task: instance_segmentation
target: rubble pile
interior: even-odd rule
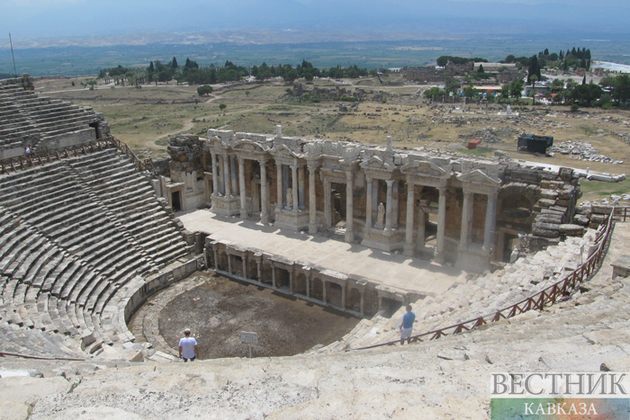
[[[468,134],[460,135],[459,138],[461,140],[469,141],[473,139],[480,139],[484,143],[502,143],[505,139],[509,139],[518,132],[516,130],[509,127],[500,127],[498,128],[492,127],[482,129],[473,131]]]
[[[573,158],[592,162],[612,163],[617,164],[622,164],[625,162],[615,160],[604,155],[597,154],[599,151],[591,145],[591,143],[584,141],[568,141],[554,145],[549,151],[553,153],[560,153],[566,155],[572,155]]]

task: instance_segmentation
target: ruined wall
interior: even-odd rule
[[[183,183],[184,185],[182,192],[184,203],[183,207],[187,209],[197,208],[203,206],[206,202],[204,181],[203,150],[203,140],[200,140],[198,136],[192,135],[181,135],[171,138],[170,144],[167,149],[171,159],[169,163],[169,171],[172,183]]]
[[[531,235],[529,242],[530,250],[536,251],[564,239],[567,235],[578,236],[583,234],[583,227],[573,224],[577,201],[582,196],[579,187],[579,178],[571,168],[562,168],[556,173],[530,168],[525,168],[512,164],[506,168],[504,174],[504,182],[499,193],[499,210],[497,218],[497,226],[517,230],[521,230]]]

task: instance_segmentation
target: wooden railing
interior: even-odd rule
[[[614,207],[614,212],[613,212],[615,220],[619,220],[625,222],[630,215],[628,214],[629,212],[630,207],[626,206],[618,206]]]
[[[134,163],[139,171],[144,171],[146,170],[152,172],[153,174],[157,174],[157,171],[151,159],[150,158],[143,160],[145,161],[140,160],[130,147],[122,141],[112,136],[111,135],[111,140],[114,144],[117,147],[124,153],[131,158]]]
[[[586,281],[597,271],[603,258],[610,235],[612,231],[615,209],[613,209],[607,219],[606,224],[601,225],[596,242],[598,248],[584,263],[570,274],[556,283],[533,295],[512,305],[491,314],[472,319],[442,328],[409,337],[411,342],[421,342],[425,339],[430,340],[438,339],[444,336],[453,335],[472,330],[486,324],[514,317],[532,309],[541,310],[557,302],[563,295],[565,291],[570,292]],[[354,349],[360,350],[384,346],[393,345],[401,341],[397,340]]]
[[[136,168],[140,171],[147,170],[157,175],[157,171],[151,159],[140,160],[126,143],[112,136],[109,136],[105,138],[49,151],[37,152],[0,160],[0,174],[6,174],[42,165],[65,158],[74,157],[110,147],[116,147],[132,159]]]

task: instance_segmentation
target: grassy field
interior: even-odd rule
[[[89,106],[104,114],[113,134],[129,144],[142,156],[164,157],[170,135],[189,133],[205,136],[209,127],[254,133],[274,133],[276,124],[282,124],[284,135],[313,137],[384,145],[387,136],[392,136],[396,147],[406,148],[433,147],[492,157],[496,149],[504,151],[512,158],[611,173],[630,173],[630,146],[613,133],[630,133],[630,111],[586,109],[576,113],[564,107],[524,106],[515,107],[522,114],[518,124],[512,120],[497,115],[499,105],[489,106],[488,116],[480,105],[469,104],[465,110],[476,114],[458,113],[457,104],[441,108],[426,102],[421,95],[426,86],[385,86],[370,78],[349,81],[317,80],[306,88],[312,90],[314,86],[332,88],[336,86],[351,88],[353,84],[366,90],[379,90],[388,94],[386,102],[362,101],[353,112],[339,112],[339,102],[322,100],[318,102],[301,100],[286,93],[289,86],[281,81],[233,86],[217,86],[210,96],[198,97],[195,87],[175,84],[145,85],[141,88],[99,85],[95,90],[80,88],[86,78],[42,79],[36,82],[36,90],[46,96],[69,100],[84,106]],[[523,131],[554,136],[556,144],[569,140],[590,142],[601,154],[625,163],[617,164],[581,161],[560,153],[553,157],[541,157],[516,151],[516,136]],[[583,200],[630,192],[630,180],[618,183],[583,182]],[[481,148],[471,151],[461,148],[468,142],[461,137],[491,128],[508,132],[499,143],[483,143]],[[399,80],[401,76],[390,76],[389,81]],[[226,104],[226,109],[221,111],[219,104]],[[352,103],[343,103],[351,109]]]

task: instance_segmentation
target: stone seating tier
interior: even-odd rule
[[[133,339],[119,315],[102,317],[106,308],[115,308],[120,299],[117,293],[132,283],[139,287],[144,281],[143,276],[191,252],[174,222],[157,202],[155,194],[144,176],[137,174],[129,159],[112,149],[64,160],[0,178],[0,320],[15,331],[37,331],[70,339],[70,347],[57,338],[49,338],[49,344],[40,343],[43,347],[59,345],[58,350],[47,354],[55,356],[77,348],[81,337],[91,333],[98,342],[84,351],[91,351],[102,343],[110,344],[116,341]],[[31,347],[15,345],[16,351],[36,355],[41,353]],[[9,347],[0,342],[0,350],[7,351]]]
[[[595,232],[591,230],[582,238],[569,237],[566,241],[530,256],[521,258],[507,268],[469,279],[465,284],[456,286],[442,296],[429,296],[413,304],[416,320],[414,327],[414,335],[435,330],[490,314],[535,294],[558,281],[579,265],[581,260],[586,262],[586,255],[580,257],[580,246],[585,243],[585,249],[594,242]],[[397,327],[406,309],[402,306],[391,318],[376,317],[362,320],[354,330],[338,341],[316,351],[326,352],[343,350],[349,348],[357,348],[395,340],[399,338]]]

